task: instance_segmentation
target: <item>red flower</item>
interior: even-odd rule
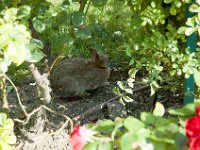
[[[200,150],[200,106],[196,108],[196,116],[194,116],[185,121],[185,126],[186,136],[188,137],[189,141],[190,150]]]
[[[199,138],[195,138],[191,140],[189,144],[190,148],[190,150],[200,150],[200,138],[198,137]]]
[[[71,142],[73,150],[82,150],[85,145],[88,141],[91,141],[91,137],[95,134],[97,133],[91,130],[86,128],[87,127],[81,126],[76,126],[73,130],[73,131],[70,136],[71,138]]]
[[[196,115],[199,116],[200,116],[200,106],[196,108]]]
[[[192,117],[187,120],[186,119],[185,125],[186,135],[189,139],[194,138],[200,137],[200,116],[194,116]]]

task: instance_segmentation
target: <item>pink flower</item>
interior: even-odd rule
[[[91,130],[86,128],[87,127],[81,126],[76,126],[73,130],[73,131],[70,136],[71,138],[71,142],[73,150],[82,150],[85,145],[88,141],[91,141],[91,137],[95,134],[97,133]]]
[[[189,142],[190,150],[200,150],[200,106],[196,108],[196,116],[194,116],[185,121],[185,128],[184,126],[186,133],[187,138],[188,136]]]

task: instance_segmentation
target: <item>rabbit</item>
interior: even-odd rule
[[[91,52],[92,59],[80,58],[76,58],[66,59],[58,65],[52,70],[51,77],[52,86],[53,90],[58,96],[67,97],[72,97],[76,96],[81,97],[86,97],[90,95],[88,91],[91,91],[96,89],[101,86],[105,85],[110,76],[110,69],[108,66],[108,57],[107,57],[103,55],[99,55],[95,49],[90,49],[90,54]]]

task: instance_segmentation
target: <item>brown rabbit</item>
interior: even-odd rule
[[[101,86],[105,85],[105,84],[108,79],[110,75],[110,69],[111,68],[107,67],[108,59],[106,56],[102,56],[97,53],[95,49],[90,49],[90,52],[92,56],[92,59],[79,58],[75,58],[67,59],[62,62],[52,70],[51,78],[52,86],[54,91],[57,95],[65,97],[80,96],[87,96],[90,94],[86,91],[94,90]]]

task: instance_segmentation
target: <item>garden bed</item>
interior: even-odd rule
[[[95,122],[99,119],[113,119],[118,116],[125,117],[129,115],[139,117],[140,112],[146,111],[150,111],[153,107],[152,102],[153,98],[150,97],[150,89],[140,91],[134,94],[133,95],[133,102],[125,104],[125,106],[116,99],[108,103],[106,102],[117,96],[113,92],[113,88],[115,87],[118,80],[126,80],[127,77],[125,72],[112,72],[108,85],[99,88],[91,93],[90,97],[78,98],[74,98],[56,97],[52,92],[53,99],[48,107],[54,111],[60,114],[66,115],[72,119],[76,119],[76,123],[82,124],[90,122]],[[65,122],[65,118],[48,112],[48,116],[46,119],[46,125],[44,133],[34,133],[33,131],[27,130],[28,124],[25,128],[20,125],[20,123],[15,123],[15,131],[18,140],[17,145],[17,149],[28,150],[36,149],[45,150],[52,150],[71,149],[70,144],[69,136],[66,129],[62,130],[57,134],[53,135],[47,133],[55,132],[60,129]],[[30,112],[38,107],[36,100],[37,98],[37,93],[36,84],[30,84],[34,82],[31,75],[23,78],[16,82],[21,99],[24,106],[26,106],[28,112]],[[176,94],[169,91],[161,90],[158,94],[158,100],[164,104],[166,108],[176,106],[182,105],[182,97],[180,94]],[[11,90],[8,96],[9,102],[10,102],[11,116],[13,118],[23,119],[23,115],[22,111],[19,106],[15,91]],[[139,88],[141,86],[136,80],[135,88]],[[100,108],[102,103],[106,103],[105,107]],[[99,109],[92,110],[95,107]],[[85,112],[89,112],[85,114]]]

